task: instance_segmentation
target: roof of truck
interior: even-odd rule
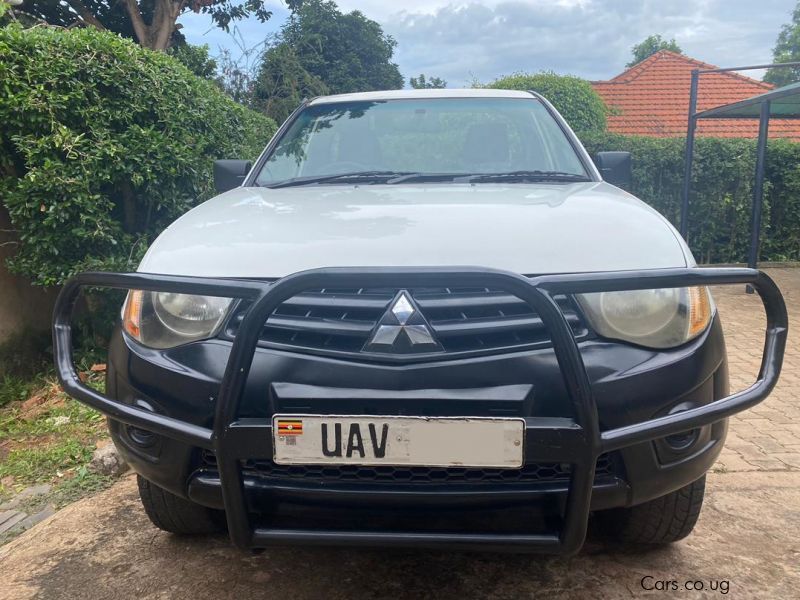
[[[342,102],[367,101],[377,101],[403,99],[430,98],[532,98],[531,94],[526,91],[505,90],[481,88],[467,89],[408,89],[364,92],[316,97],[309,104],[320,104]]]

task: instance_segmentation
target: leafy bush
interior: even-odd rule
[[[606,131],[606,117],[608,110],[604,102],[587,81],[577,77],[561,75],[550,72],[542,72],[537,74],[517,73],[497,79],[485,86],[491,88],[530,91],[538,92],[550,101],[577,133]]]
[[[45,28],[22,29],[13,26],[0,29],[0,196],[21,239],[18,251],[9,261],[10,268],[41,285],[59,284],[71,274],[88,268],[125,270],[133,268],[148,244],[168,224],[192,206],[211,196],[211,167],[213,159],[230,157],[255,158],[276,128],[274,122],[233,102],[213,83],[196,77],[169,55],[144,50],[128,40],[91,29],[60,30]]]
[[[194,45],[186,43],[173,45],[166,53],[188,68],[192,73],[201,78],[212,80],[216,79],[217,66],[217,62],[209,56],[209,47],[207,44],[201,45]]]
[[[800,260],[800,144],[784,140],[773,140],[768,143],[765,176],[767,182],[765,207],[766,235],[763,239],[761,253],[765,260]]]
[[[755,161],[755,140],[706,138],[702,137],[696,140],[690,204],[688,241],[698,262],[709,263],[745,262],[748,254]],[[582,140],[590,154],[605,150],[631,151],[633,160],[633,180],[630,191],[657,209],[677,226],[680,219],[681,192],[683,177],[685,140],[681,138],[649,138],[602,133],[582,136]],[[762,227],[761,260],[800,260],[800,145],[786,140],[771,140],[768,145]]]

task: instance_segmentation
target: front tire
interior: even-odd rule
[[[155,485],[137,474],[137,479],[140,498],[145,512],[152,523],[157,527],[170,533],[188,535],[195,535],[219,533],[224,530],[224,513],[195,503],[175,495]]]
[[[675,542],[688,536],[696,525],[703,504],[705,485],[705,475],[694,482],[669,494],[636,506],[600,511],[596,515],[601,531],[608,537],[620,542],[636,544],[666,544]]]

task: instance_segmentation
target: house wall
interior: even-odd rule
[[[53,289],[46,290],[40,287],[32,286],[27,279],[9,273],[6,264],[6,259],[14,253],[16,248],[15,237],[8,214],[4,206],[0,205],[0,344],[4,343],[15,334],[27,328],[39,330],[49,329],[53,305],[58,290]]]

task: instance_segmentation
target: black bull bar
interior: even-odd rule
[[[230,536],[235,544],[244,549],[284,543],[474,547],[491,547],[527,551],[574,553],[581,547],[586,534],[596,460],[600,454],[706,425],[756,405],[770,393],[779,378],[787,337],[788,319],[783,297],[773,280],[758,270],[735,268],[692,268],[555,275],[527,277],[499,270],[466,267],[462,268],[325,268],[296,273],[274,282],[173,276],[138,273],[83,273],[69,280],[57,298],[53,322],[54,350],[58,377],[67,394],[118,421],[215,452]],[[536,310],[548,332],[575,416],[571,419],[526,419],[525,461],[569,463],[573,466],[560,530],[540,534],[401,532],[267,528],[252,528],[246,502],[240,461],[251,457],[254,448],[272,447],[271,422],[267,419],[238,420],[238,408],[265,320],[284,301],[301,292],[328,287],[409,287],[442,286],[491,287],[513,293]],[[758,378],[749,388],[701,407],[601,432],[592,388],[573,332],[552,296],[560,294],[714,285],[747,284],[753,287],[763,302],[766,315],[765,344]],[[217,398],[213,430],[112,400],[81,382],[73,364],[71,321],[73,307],[82,287],[98,287],[187,293],[245,299],[253,301],[234,339]]]

